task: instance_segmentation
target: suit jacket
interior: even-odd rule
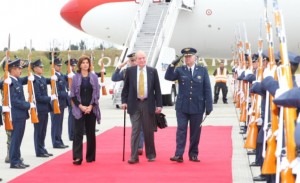
[[[137,102],[138,104],[137,95],[137,66],[135,66],[127,68],[126,72],[126,76],[124,82],[124,86],[122,92],[122,104],[125,103],[127,104],[128,109],[127,109],[129,114],[134,114],[137,109]],[[149,112],[154,114],[155,112],[155,108],[158,107],[162,107],[162,97],[161,93],[160,84],[157,71],[156,69],[148,66],[145,66],[147,71],[147,76],[148,94],[147,99]]]
[[[169,66],[165,74],[165,79],[171,81],[178,80],[179,88],[178,94],[177,96],[176,105],[175,109],[180,112],[191,114],[203,114],[205,110],[211,112],[213,108],[212,105],[212,94],[210,81],[208,73],[206,68],[199,66],[195,65],[194,71],[192,77],[191,75],[187,67],[188,66],[182,66],[177,68]]]

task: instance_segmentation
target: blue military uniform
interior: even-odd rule
[[[10,87],[10,95],[11,113],[12,119],[13,129],[11,133],[11,143],[9,151],[10,165],[11,168],[18,168],[18,169],[27,167],[30,165],[24,165],[21,159],[21,153],[20,148],[24,134],[26,121],[29,117],[29,115],[28,111],[30,108],[30,103],[25,100],[24,92],[23,89],[23,85],[27,84],[27,77],[21,78],[15,78],[17,77],[10,76],[12,82],[11,83],[9,89]],[[20,60],[18,58],[17,60],[11,61],[8,66],[10,68],[17,67],[22,68],[20,64]],[[3,87],[3,83],[1,83],[1,88]]]
[[[47,84],[50,84],[50,79],[46,79],[45,77],[41,76],[35,74],[34,77],[34,82],[33,82],[35,98],[36,100],[36,104],[38,115],[39,123],[35,123],[34,126],[34,138],[35,152],[37,157],[48,157],[52,155],[53,154],[48,153],[48,152],[45,147],[45,139],[47,130],[48,120],[48,113],[52,111],[51,103],[51,99],[48,95]],[[34,62],[30,63],[32,68],[37,67],[43,67],[43,65],[40,59],[39,59]]]
[[[64,144],[61,137],[62,137],[63,124],[64,110],[67,107],[68,103],[68,99],[67,84],[66,79],[67,77],[61,73],[57,72],[55,72],[56,77],[57,75],[56,87],[58,95],[58,98],[60,110],[60,114],[55,114],[51,111],[51,133],[52,143],[54,148],[65,148],[69,146],[64,145]],[[54,61],[54,64],[60,66],[62,65],[60,59],[56,58]]]
[[[68,99],[67,97],[68,103],[68,130],[69,140],[71,140],[72,141],[74,137],[74,131],[73,133],[74,123],[74,117],[72,113],[71,97],[68,94]],[[72,66],[76,66],[78,61],[74,58],[73,58],[71,59],[70,60],[70,65]],[[69,60],[65,61],[65,64],[68,65],[68,61]],[[68,91],[70,91],[69,86],[70,85],[67,85]],[[71,71],[74,73],[75,75],[75,71]]]
[[[198,153],[198,147],[200,138],[201,130],[201,125],[203,117],[204,111],[208,115],[212,110],[212,94],[210,81],[207,69],[201,66],[194,65],[194,70],[192,76],[187,66],[183,66],[175,68],[172,64],[167,69],[165,76],[165,80],[173,81],[178,80],[179,88],[176,103],[176,111],[177,121],[176,144],[176,149],[175,156],[171,161],[177,161],[182,163],[176,157],[182,157],[185,148],[186,142],[188,121],[190,121],[190,139],[189,156],[190,160],[197,160]],[[182,53],[185,55],[191,54],[195,54],[196,50],[192,48],[182,49]]]

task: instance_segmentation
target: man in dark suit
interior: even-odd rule
[[[176,110],[177,122],[176,143],[176,147],[175,156],[171,157],[170,161],[183,162],[183,155],[186,142],[188,122],[190,122],[190,139],[189,156],[189,160],[195,162],[199,162],[198,155],[198,147],[200,138],[201,130],[201,125],[203,117],[204,112],[208,115],[210,114],[213,108],[212,105],[212,94],[210,81],[207,69],[201,66],[198,66],[195,64],[196,60],[196,49],[192,48],[186,48],[181,51],[185,59],[185,65],[176,68],[174,67],[178,64],[182,57],[180,57],[173,61],[171,65],[167,69],[165,76],[165,80],[173,81],[178,80],[179,90],[176,102]]]
[[[155,117],[155,113],[160,113],[162,109],[162,98],[159,79],[158,74],[156,69],[148,66],[146,66],[146,54],[142,51],[137,51],[136,54],[136,58],[137,66],[129,67],[126,72],[126,76],[124,82],[124,86],[122,92],[122,108],[125,109],[127,108],[129,113],[132,125],[131,144],[131,157],[128,161],[129,164],[134,164],[139,162],[138,149],[140,130],[142,126],[144,134],[146,156],[149,162],[155,161],[156,155],[154,140],[154,131],[156,130]]]

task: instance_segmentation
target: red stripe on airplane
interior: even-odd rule
[[[82,27],[81,26],[81,21],[84,15],[89,11],[95,7],[103,4],[110,3],[121,2],[134,1],[136,0],[71,0],[62,8],[60,13],[62,18],[67,22],[78,29],[82,31],[83,31]]]

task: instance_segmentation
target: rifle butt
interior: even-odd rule
[[[31,122],[35,124],[38,123],[39,123],[39,118],[38,120],[37,112],[35,108],[31,108],[30,110],[31,118]]]
[[[256,143],[258,134],[258,130],[256,122],[252,122],[254,123],[249,124],[249,129],[247,134],[247,138],[244,145],[244,148],[252,149],[256,149]]]
[[[247,116],[246,111],[246,102],[243,102],[242,105],[241,111],[240,122],[246,122],[246,114]]]
[[[53,101],[53,113],[56,114],[60,114],[61,112],[58,104],[58,100],[56,99],[54,100]]]
[[[293,174],[292,175],[292,170],[291,168],[287,168],[285,169],[280,172],[281,179],[281,183],[295,183],[295,178]]]
[[[276,172],[276,166],[277,168],[276,162],[276,158],[275,154],[276,148],[276,138],[273,134],[267,141],[267,145],[266,154],[262,167],[262,174],[275,174]]]
[[[6,112],[5,111],[4,116],[5,130],[13,130],[13,126],[12,122],[10,118],[10,112]]]
[[[105,86],[102,86],[102,95],[107,95],[107,92]]]

